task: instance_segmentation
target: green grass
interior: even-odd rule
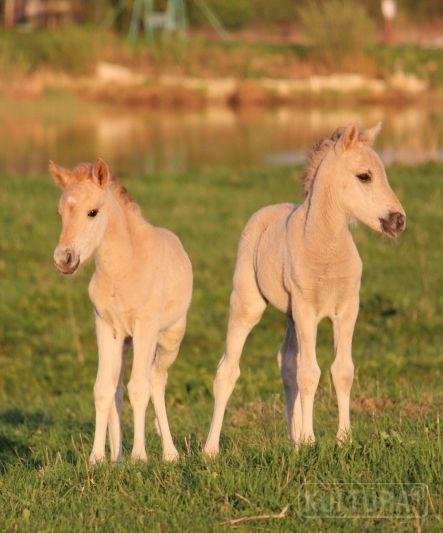
[[[62,279],[52,266],[52,253],[60,230],[55,208],[59,193],[48,176],[32,178],[1,177],[0,206],[2,233],[0,239],[0,524],[2,531],[209,531],[231,527],[221,523],[238,518],[278,514],[289,504],[285,517],[239,522],[238,530],[318,531],[393,530],[441,530],[443,505],[441,436],[443,309],[442,165],[431,164],[415,168],[391,167],[389,176],[408,213],[408,230],[394,243],[360,226],[354,231],[364,263],[360,313],[354,340],[356,378],[353,390],[353,443],[340,449],[334,443],[337,419],[335,398],[328,369],[332,360],[330,324],[321,325],[318,341],[318,358],[323,371],[315,406],[315,427],[318,443],[297,453],[288,442],[282,411],[282,390],[275,355],[284,331],[284,318],[270,309],[249,338],[241,364],[242,374],[229,405],[221,440],[221,455],[215,461],[206,461],[201,453],[212,413],[212,380],[223,346],[230,288],[237,243],[242,226],[253,211],[268,203],[301,198],[293,169],[236,171],[220,168],[187,175],[159,175],[126,179],[125,183],[150,220],[178,232],[191,256],[195,275],[195,289],[186,336],[179,357],[171,369],[166,395],[171,428],[182,459],[175,465],[164,464],[149,408],[147,442],[149,460],[147,464],[104,465],[91,469],[87,463],[93,436],[94,413],[92,391],[97,366],[93,317],[86,290],[92,264],[72,280]],[[409,483],[425,483],[430,496],[414,506],[411,499],[392,518],[345,518],[344,506],[330,515],[326,506],[317,507],[312,519],[303,497],[320,482],[324,498],[336,495],[352,496],[354,490],[410,489]],[[127,399],[124,406],[124,443],[126,459],[131,446],[131,413]],[[352,507],[354,515],[364,512],[361,501]],[[422,512],[424,504],[428,509],[427,517],[405,518]]]

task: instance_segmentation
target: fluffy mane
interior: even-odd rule
[[[330,149],[342,135],[344,131],[344,128],[337,128],[330,136],[316,142],[312,147],[307,156],[306,164],[302,176],[303,188],[306,195],[310,190],[318,169],[322,161]]]
[[[127,190],[118,180],[115,176],[111,175],[109,185],[115,196],[123,206],[136,213],[141,213],[140,208],[133,198],[129,194]],[[72,171],[72,175],[77,181],[81,181],[89,179],[92,179],[93,164],[89,163],[79,163]]]

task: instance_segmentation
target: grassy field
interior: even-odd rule
[[[301,199],[300,189],[295,179],[300,169],[234,171],[221,168],[192,175],[159,175],[126,179],[125,183],[152,222],[170,227],[180,235],[191,257],[195,274],[195,289],[187,332],[179,358],[170,371],[167,400],[171,429],[182,458],[176,465],[162,464],[159,438],[154,432],[151,406],[148,412],[148,464],[87,466],[92,441],[94,414],[92,391],[97,366],[93,316],[86,289],[92,265],[71,280],[62,279],[52,265],[52,254],[60,228],[55,206],[59,193],[47,175],[39,178],[1,177],[0,214],[0,530],[5,531],[211,531],[221,529],[295,531],[410,531],[441,531],[443,522],[443,462],[441,443],[443,312],[442,165],[431,164],[415,168],[391,167],[390,179],[408,213],[408,230],[396,243],[360,227],[354,232],[364,263],[360,314],[354,341],[356,376],[353,392],[353,443],[340,449],[334,443],[337,415],[335,397],[328,369],[332,361],[331,328],[327,322],[321,325],[318,342],[318,359],[323,371],[315,405],[316,445],[296,452],[288,442],[282,411],[282,390],[275,355],[284,331],[284,318],[270,309],[249,339],[241,362],[242,374],[228,409],[221,444],[221,455],[214,461],[206,461],[201,452],[212,410],[212,380],[223,346],[232,273],[239,234],[249,215],[260,206],[274,202]],[[124,400],[124,445],[127,458],[132,444],[130,405]],[[380,505],[383,498],[393,505]]]

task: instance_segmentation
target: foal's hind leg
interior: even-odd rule
[[[176,359],[185,330],[187,320],[183,318],[167,330],[160,332],[155,357],[154,364],[151,371],[151,396],[155,410],[156,420],[156,424],[161,437],[163,449],[163,458],[167,461],[172,461],[178,459],[178,453],[174,445],[170,431],[167,416],[165,404],[165,390],[167,379],[167,371],[170,366]]]
[[[293,321],[288,316],[288,323],[284,339],[279,352],[279,357],[280,369],[285,391],[286,403],[286,417],[290,436],[295,445],[300,441],[302,420],[301,405],[297,382],[297,359],[298,345]]]
[[[215,401],[214,412],[209,433],[204,450],[209,456],[214,456],[218,453],[221,428],[227,403],[240,373],[239,362],[245,341],[252,328],[258,323],[266,306],[265,302],[255,285],[248,287],[248,291],[244,290],[240,292],[235,288],[231,295],[230,308],[226,345],[226,350],[219,363],[213,387]]]

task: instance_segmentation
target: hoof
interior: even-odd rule
[[[204,451],[205,455],[209,457],[210,458],[214,458],[218,455],[219,451],[219,447],[217,446],[205,446]]]
[[[104,454],[100,454],[93,451],[94,452],[91,452],[89,459],[89,464],[92,466],[102,463],[105,461],[105,456]]]
[[[131,457],[132,461],[139,461],[146,462],[147,460],[147,455],[145,450],[139,451],[135,451],[133,450],[131,454]]]
[[[163,460],[167,462],[174,462],[178,461],[179,457],[179,454],[177,450],[175,449],[163,453]]]
[[[295,442],[295,446],[298,450],[301,446],[313,446],[315,443],[315,436],[313,435],[309,435],[301,437],[300,438],[299,440]]]
[[[351,432],[349,431],[339,431],[337,434],[337,445],[341,447],[345,445],[348,445],[352,443],[352,439]]]

